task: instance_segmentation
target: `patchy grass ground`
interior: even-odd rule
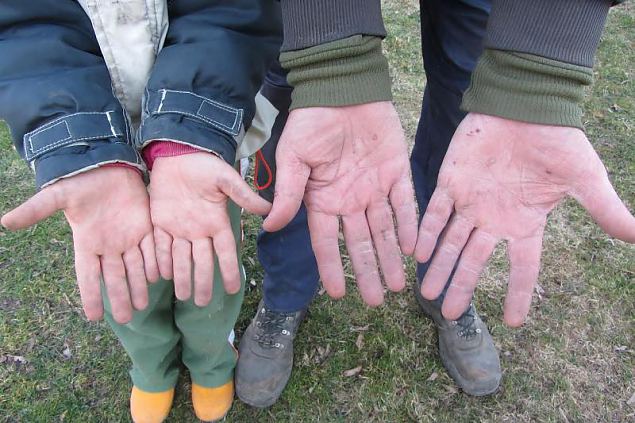
[[[496,254],[478,291],[476,302],[491,329],[502,356],[504,376],[501,392],[488,398],[475,399],[458,392],[440,364],[432,325],[419,312],[411,292],[389,295],[386,306],[371,311],[362,304],[351,285],[352,294],[337,302],[323,296],[317,297],[297,342],[295,371],[281,400],[268,411],[254,410],[236,401],[227,420],[236,422],[373,421],[634,421],[635,406],[626,403],[635,393],[633,374],[635,367],[635,248],[606,237],[577,205],[570,201],[554,211],[548,227],[540,285],[545,292],[535,299],[530,321],[520,330],[510,330],[501,324],[501,307],[507,270],[502,247]],[[33,229],[18,233],[0,232],[0,422],[115,422],[128,421],[128,359],[105,324],[89,324],[83,319],[73,277],[70,233],[60,214]],[[586,123],[589,135],[605,161],[612,179],[631,210],[635,209],[635,5],[628,4],[613,10],[598,54],[595,85],[587,104]],[[418,11],[414,0],[387,0],[385,14],[390,36],[386,43],[395,83],[395,97],[409,139],[413,139],[424,81],[420,64]],[[33,193],[31,174],[10,149],[9,133],[0,128],[0,173],[0,210],[7,210]],[[182,376],[170,421],[193,422],[187,378]],[[259,288],[251,287],[237,328],[244,331],[259,299]],[[253,257],[258,219],[247,219],[247,256]],[[261,280],[255,260],[245,260],[250,279]],[[361,365],[361,374],[347,378],[343,372]],[[414,278],[412,262],[408,274]]]

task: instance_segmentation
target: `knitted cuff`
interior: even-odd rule
[[[483,113],[526,122],[582,128],[582,111],[581,104],[584,94],[584,87],[592,83],[592,69],[527,54],[486,49],[481,57],[475,70],[472,75],[471,85],[465,93],[461,107],[464,111]]]
[[[342,106],[367,103],[379,101],[392,100],[391,87],[387,61],[381,50],[381,39],[377,37],[356,35],[348,38],[297,51],[283,52],[280,57],[281,65],[289,70],[288,83],[293,86],[291,110],[306,107],[331,106]]]
[[[170,157],[201,152],[207,152],[204,150],[198,149],[188,145],[170,141],[154,141],[142,150],[143,157],[149,170],[151,170],[156,159],[160,157]]]

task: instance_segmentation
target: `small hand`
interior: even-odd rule
[[[212,153],[202,152],[178,156],[157,158],[151,174],[150,196],[152,220],[154,224],[158,262],[161,275],[167,279],[174,279],[175,295],[180,300],[190,299],[192,280],[194,281],[194,303],[199,306],[206,306],[211,301],[214,275],[214,255],[217,255],[225,289],[230,295],[240,290],[240,277],[236,243],[233,234],[227,209],[228,198],[250,212],[263,215],[269,212],[271,205],[252,191],[236,170]]]
[[[46,187],[18,207],[2,216],[2,225],[12,230],[29,227],[48,217],[59,210],[63,210],[73,234],[77,280],[85,313],[89,320],[100,320],[103,314],[103,307],[99,281],[102,275],[115,322],[125,323],[131,320],[133,307],[140,311],[148,305],[147,281],[155,282],[159,277],[155,254],[147,191],[138,172],[132,169],[102,167],[60,180]]]
[[[397,114],[391,102],[379,102],[361,105],[342,107],[297,109],[291,112],[276,152],[277,170],[274,201],[272,211],[263,224],[265,230],[274,231],[282,228],[295,216],[303,199],[306,206],[312,244],[323,285],[331,297],[338,298],[345,294],[345,281],[338,244],[339,222],[341,218],[345,240],[362,297],[367,304],[375,306],[383,303],[383,291],[375,255],[376,251],[387,288],[397,292],[406,285],[400,251],[407,255],[412,254],[416,240],[417,218],[406,143]],[[399,238],[395,234],[393,215],[396,219]]]
[[[608,234],[631,243],[635,242],[635,220],[613,189],[602,163],[581,129],[533,124],[473,113],[467,115],[456,131],[441,168],[437,185],[421,223],[415,256],[419,262],[427,262],[433,254],[438,240],[442,236],[422,285],[421,292],[425,298],[434,299],[441,293],[457,261],[458,266],[447,292],[442,309],[443,315],[449,319],[457,319],[468,306],[479,277],[499,240],[507,240],[511,269],[504,313],[505,322],[511,326],[521,326],[529,311],[533,291],[539,272],[543,233],[548,213],[567,195],[574,196]]]

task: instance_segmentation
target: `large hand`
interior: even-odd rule
[[[521,325],[529,311],[533,290],[539,271],[543,233],[548,214],[565,195],[574,196],[608,234],[631,243],[635,242],[635,219],[620,200],[609,181],[605,168],[583,132],[579,129],[524,123],[486,115],[468,114],[455,133],[439,174],[438,184],[421,223],[415,256],[419,262],[426,262],[432,256],[438,237],[444,231],[422,285],[422,295],[429,299],[436,298],[441,292],[458,259],[458,266],[447,292],[442,309],[445,318],[456,319],[467,308],[481,273],[499,240],[507,240],[511,268],[504,313],[505,322],[512,327]]]
[[[132,307],[138,310],[144,309],[148,304],[147,281],[156,281],[159,277],[155,254],[147,191],[138,172],[132,169],[103,167],[61,180],[43,189],[21,205],[2,217],[2,225],[13,230],[29,227],[62,209],[73,233],[77,279],[85,313],[89,320],[98,320],[104,315],[99,281],[102,274],[114,319],[120,323],[126,323],[132,319]]]
[[[277,170],[273,209],[262,226],[268,231],[280,230],[295,216],[303,199],[307,208],[311,240],[323,284],[329,295],[335,298],[343,296],[345,292],[344,274],[338,246],[339,220],[341,216],[345,240],[362,297],[370,306],[383,303],[383,292],[375,256],[376,250],[387,287],[395,291],[401,290],[405,284],[403,267],[393,221],[393,212],[398,226],[399,244],[404,255],[412,254],[416,242],[417,220],[406,145],[397,114],[391,102],[378,102],[358,106],[298,109],[291,112],[276,152]]]
[[[227,198],[231,199],[237,204],[250,212],[263,215],[269,212],[271,204],[253,192],[235,169],[213,154],[203,152],[178,156],[157,158],[154,164],[151,178],[150,195],[152,220],[154,224],[158,261],[161,274],[166,279],[174,279],[175,295],[180,300],[190,299],[192,280],[194,281],[194,303],[199,306],[205,306],[210,302],[212,295],[214,268],[214,253],[218,259],[225,289],[230,294],[236,293],[241,288],[236,246],[227,209]]]

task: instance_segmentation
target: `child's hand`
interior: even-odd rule
[[[240,290],[240,276],[237,257],[237,249],[227,210],[227,198],[250,212],[262,215],[269,213],[271,204],[254,193],[235,169],[213,154],[202,152],[178,156],[156,158],[151,175],[150,198],[152,220],[154,224],[158,263],[161,274],[165,279],[174,279],[175,295],[180,300],[190,299],[192,279],[194,283],[194,303],[199,306],[205,306],[210,302],[212,295],[214,268],[214,254],[217,255],[225,289],[230,295]]]
[[[113,318],[119,323],[126,323],[132,319],[132,307],[140,311],[148,305],[147,280],[153,282],[159,278],[147,192],[139,173],[131,168],[103,167],[57,181],[43,189],[21,205],[2,217],[2,225],[12,230],[29,227],[48,217],[59,210],[63,210],[73,232],[77,279],[84,310],[89,320],[100,320],[103,314],[103,307],[99,280],[102,275],[111,306]]]

